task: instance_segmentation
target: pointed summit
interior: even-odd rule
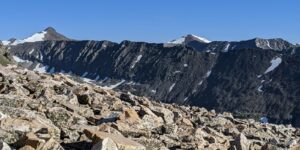
[[[69,41],[70,39],[63,35],[59,33],[52,27],[48,27],[42,32],[46,32],[44,39],[45,41],[49,40],[47,41]]]
[[[190,42],[195,41],[202,43],[208,43],[212,42],[210,41],[205,38],[197,36],[192,34],[188,34],[188,35],[183,36],[180,38],[167,42],[169,44],[186,44]]]
[[[48,27],[43,31],[50,32],[56,32],[56,30],[52,27]]]

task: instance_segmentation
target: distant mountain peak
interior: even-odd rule
[[[188,38],[195,40],[197,40],[204,43],[208,43],[212,42],[207,39],[196,35],[191,34],[187,34],[189,35],[186,35],[186,39],[190,39]]]
[[[48,27],[43,31],[52,32],[56,32],[56,30],[52,27]]]
[[[5,45],[16,45],[28,42],[48,41],[69,41],[70,39],[59,33],[52,27],[47,27],[46,29],[40,32],[35,33],[32,35],[24,39],[20,40],[14,38],[6,41],[3,41],[1,42]]]
[[[44,39],[44,40],[55,41],[67,41],[72,40],[63,35],[59,33],[52,27],[49,27],[44,30],[46,33]]]
[[[212,42],[210,41],[205,38],[191,34],[186,34],[188,35],[183,36],[180,38],[167,42],[169,44],[185,44],[192,41],[197,41],[203,43],[208,43]]]

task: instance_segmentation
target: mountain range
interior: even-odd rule
[[[101,85],[108,89],[113,89],[132,93],[136,95],[148,97],[157,101],[204,107],[208,109],[214,109],[219,112],[230,111],[237,117],[258,119],[266,116],[270,122],[277,123],[292,124],[300,127],[300,47],[282,39],[265,39],[257,38],[244,41],[210,41],[204,38],[193,35],[187,35],[175,40],[164,43],[135,42],[126,40],[119,43],[108,41],[76,40],[66,37],[50,27],[23,40],[14,39],[2,42],[14,60],[24,67],[35,71],[53,73],[59,72],[72,75],[79,76],[89,82]]]

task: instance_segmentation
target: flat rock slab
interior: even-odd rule
[[[117,146],[119,149],[126,150],[145,150],[146,148],[142,145],[134,141],[119,135],[107,133],[106,132],[96,131],[88,129],[85,129],[84,132],[87,136],[88,138],[92,139],[94,143],[102,142],[104,139],[108,138],[112,140]]]

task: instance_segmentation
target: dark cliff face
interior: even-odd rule
[[[238,115],[255,117],[268,116],[273,122],[282,123],[292,123],[300,127],[300,85],[300,68],[299,49],[282,40],[267,40],[255,39],[253,40],[238,42],[221,42],[199,43],[191,41],[185,46],[180,45],[167,47],[162,44],[124,41],[120,44],[107,41],[49,41],[30,43],[26,43],[11,47],[11,53],[23,59],[34,62],[26,67],[33,69],[39,63],[48,66],[47,70],[51,72],[71,72],[79,76],[97,80],[98,84],[143,96],[147,96],[165,102],[192,105],[203,106],[220,111],[231,111]],[[271,69],[272,64],[276,66]],[[266,73],[267,69],[272,70]]]

